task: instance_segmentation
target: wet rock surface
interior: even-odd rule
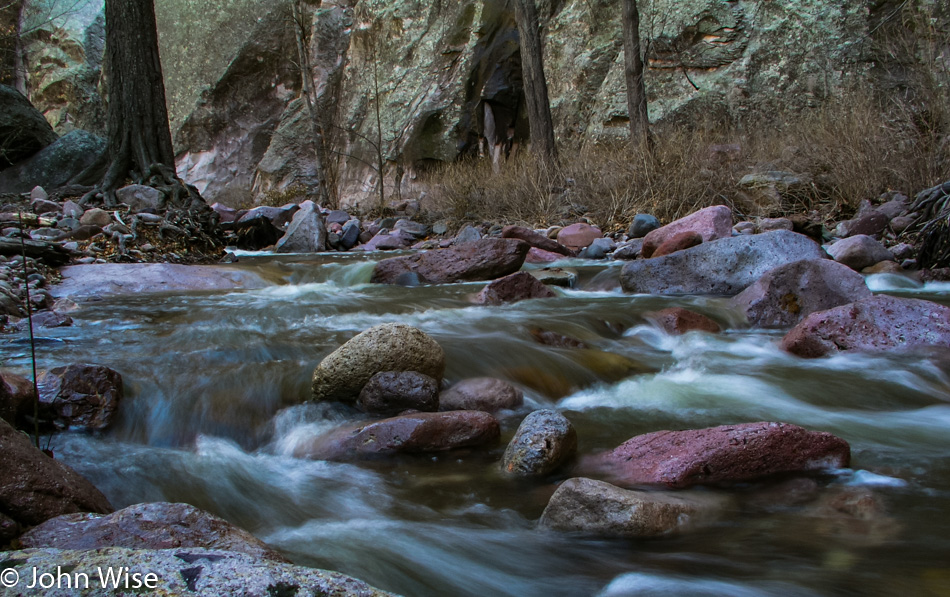
[[[76,300],[102,296],[200,290],[221,290],[263,288],[268,284],[259,276],[251,272],[225,266],[191,266],[163,263],[149,264],[96,264],[69,266],[62,269],[63,282],[52,288],[50,293],[56,298],[70,297]]]
[[[848,467],[850,459],[850,448],[847,442],[829,433],[809,431],[792,424],[762,422],[680,431],[659,431],[634,437],[614,450],[585,458],[579,467],[589,474],[594,471],[605,475],[612,482],[624,485],[662,485],[674,488],[682,488],[700,484],[707,485],[747,481],[782,473],[803,473]]]
[[[23,548],[50,548],[68,550],[95,550],[111,547],[156,550],[180,548],[201,548],[242,553],[259,559],[288,563],[288,560],[246,531],[222,519],[188,504],[158,502],[133,505],[110,514],[76,513],[55,517],[27,531],[20,539]]]
[[[553,410],[539,410],[531,413],[523,420],[506,449],[502,461],[503,470],[507,473],[522,476],[542,476],[553,472],[563,465],[575,455],[577,448],[577,434],[571,422],[562,414]]]
[[[782,340],[781,348],[798,356],[812,358],[835,352],[852,350],[869,351],[896,350],[910,350],[928,347],[945,347],[950,345],[950,308],[927,300],[901,298],[878,295],[859,300],[839,307],[812,313],[791,330]]]
[[[522,390],[503,380],[489,377],[480,377],[461,380],[442,392],[439,398],[439,407],[441,411],[462,410],[475,410],[493,413],[505,409],[513,409],[522,405],[524,397]]]
[[[721,327],[716,322],[702,314],[679,307],[672,307],[654,313],[648,314],[648,318],[655,322],[662,329],[672,335],[678,335],[693,331],[701,331],[711,333],[717,333],[721,331]]]
[[[440,381],[445,370],[445,356],[440,346],[429,336],[420,330],[404,324],[393,324],[377,325],[360,333],[324,358],[314,371],[312,379],[312,396],[315,401],[327,400],[354,401],[370,378],[377,373],[412,371],[419,372]]]
[[[95,431],[105,429],[111,422],[124,396],[122,376],[117,372],[105,366],[83,364],[72,364],[67,366],[54,368],[39,377],[37,381],[40,401],[40,415],[44,423],[50,423],[60,429],[77,429]]]
[[[580,477],[563,482],[551,498],[541,517],[539,524],[542,528],[565,532],[573,532],[606,537],[640,538],[669,536],[695,529],[718,520],[731,505],[729,497],[705,492],[648,492],[623,489],[601,481]]]
[[[805,259],[819,259],[823,257],[822,249],[808,237],[791,232],[780,230],[752,236],[740,236],[713,241],[660,258],[638,260],[626,263],[621,272],[621,285],[626,292],[656,294],[680,294],[735,295],[752,284],[768,271],[784,264]]]
[[[871,296],[863,277],[846,266],[826,259],[795,262],[773,269],[733,299],[733,304],[744,313],[749,323],[754,326],[774,328],[791,327],[813,312],[825,310]]]
[[[558,295],[529,272],[517,272],[492,281],[473,299],[475,303],[487,305],[501,305],[531,299],[553,298]]]
[[[427,412],[437,411],[439,407],[439,382],[431,377],[414,371],[403,372],[381,372],[373,375],[362,389],[356,402],[357,407],[368,413],[384,415],[394,415],[409,409]]]
[[[80,512],[109,513],[114,510],[103,494],[87,480],[66,465],[51,458],[33,446],[29,437],[19,432],[4,421],[0,421],[0,452],[3,456],[4,465],[0,470],[0,511],[24,526],[33,526],[60,515]]]
[[[491,414],[479,411],[451,411],[432,413],[414,413],[368,423],[347,426],[325,435],[300,443],[295,450],[295,456],[315,459],[336,460],[347,460],[400,453],[423,453],[440,452],[460,448],[490,445],[496,442],[500,435],[500,424]]]

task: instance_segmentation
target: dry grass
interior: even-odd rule
[[[906,105],[889,105],[853,92],[843,99],[826,103],[823,107],[792,116],[780,122],[704,123],[656,128],[652,152],[620,143],[594,143],[572,150],[563,150],[557,171],[545,171],[527,153],[508,160],[496,174],[487,160],[469,160],[446,166],[431,177],[437,208],[456,221],[476,220],[518,222],[539,226],[562,223],[584,218],[613,231],[624,228],[636,212],[647,212],[667,221],[709,205],[728,204],[740,215],[778,215],[817,210],[827,217],[849,215],[863,199],[873,200],[886,191],[897,190],[909,195],[950,178],[948,121],[920,123],[920,112]],[[784,171],[807,175],[810,182],[767,202],[737,186],[743,175],[764,171]]]

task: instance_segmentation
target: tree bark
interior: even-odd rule
[[[557,153],[546,80],[544,72],[539,20],[534,0],[515,0],[516,18],[519,32],[523,79],[532,150],[545,164],[554,166],[557,159]]]
[[[128,177],[138,183],[175,187],[171,203],[182,203],[185,195],[194,195],[175,177],[173,149],[165,100],[165,92],[159,53],[153,0],[105,0],[106,28],[106,52],[104,67],[108,88],[108,142],[106,154],[109,163],[99,187],[106,205],[115,205],[115,191]]]
[[[624,46],[626,91],[630,130],[630,138],[632,143],[642,143],[649,140],[649,122],[644,80],[644,67],[639,29],[639,13],[637,0],[624,0],[622,17]]]

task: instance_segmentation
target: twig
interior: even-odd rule
[[[30,338],[32,373],[32,377],[34,400],[34,429],[35,445],[37,449],[40,449],[39,433],[39,398],[37,382],[37,376],[35,342],[32,319],[32,308],[30,296],[26,251],[22,213],[18,214],[20,232],[21,250],[21,255],[23,267],[23,280],[25,291],[25,296]]]

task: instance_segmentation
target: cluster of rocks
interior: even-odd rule
[[[736,495],[722,487],[766,481],[788,475],[809,480],[813,474],[849,467],[851,449],[845,441],[828,433],[811,431],[790,424],[763,422],[679,431],[662,431],[636,436],[615,449],[577,459],[578,435],[573,425],[561,412],[539,409],[524,416],[502,455],[499,469],[505,474],[542,480],[568,472],[575,475],[559,485],[538,521],[542,528],[612,537],[659,537],[684,532],[720,519],[740,507]],[[314,369],[312,395],[314,401],[343,401],[377,417],[298,440],[294,451],[296,457],[344,460],[400,454],[426,454],[461,448],[491,450],[500,438],[499,413],[517,417],[523,394],[505,381],[489,378],[468,379],[439,391],[445,356],[436,341],[418,329],[397,323],[379,325],[360,333],[330,354]],[[817,481],[810,496],[817,501],[823,495]],[[690,489],[698,485],[714,486],[715,491]]]

